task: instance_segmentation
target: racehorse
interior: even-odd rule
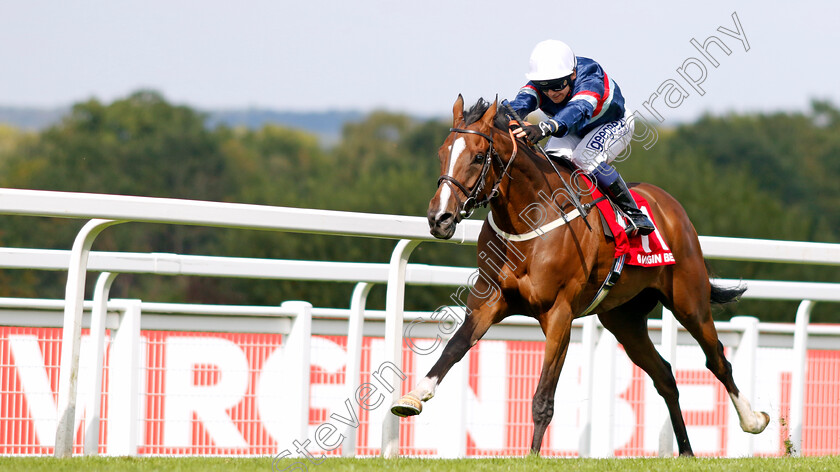
[[[545,336],[544,362],[532,402],[534,428],[530,452],[538,456],[545,431],[553,416],[555,392],[569,344],[572,321],[590,309],[623,346],[629,358],[650,376],[656,389],[666,403],[681,457],[693,455],[678,399],[679,394],[670,364],[659,355],[647,332],[647,314],[661,302],[699,343],[706,357],[706,366],[727,390],[745,432],[757,434],[765,429],[770,419],[767,413],[753,411],[748,400],[739,393],[714,325],[710,305],[736,301],[746,289],[741,287],[725,288],[711,284],[696,231],[681,205],[662,189],[642,182],[633,189],[648,201],[660,235],[668,242],[676,264],[651,267],[626,266],[617,282],[602,300],[593,299],[615,266],[615,245],[605,238],[598,212],[580,212],[593,204],[593,197],[582,192],[573,197],[559,188],[585,188],[582,175],[568,166],[556,166],[523,143],[518,142],[508,130],[509,116],[499,107],[498,100],[491,104],[481,99],[465,113],[463,97],[459,95],[453,107],[453,126],[438,152],[442,173],[427,212],[432,235],[440,239],[450,239],[458,223],[478,204],[489,204],[490,212],[481,230],[477,247],[479,275],[467,299],[467,316],[426,376],[407,394],[394,403],[390,411],[399,417],[419,414],[451,367],[485,334],[489,327],[510,315],[520,314],[536,318]],[[549,194],[560,215],[556,228],[529,239],[510,237],[533,232],[533,221],[526,216],[535,203],[543,201]],[[495,254],[505,259],[487,257]]]

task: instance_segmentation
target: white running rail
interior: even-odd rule
[[[399,240],[389,265],[387,289],[385,345],[391,362],[401,366],[401,352],[399,348],[403,327],[403,301],[406,273],[411,252],[421,242],[437,240],[429,236],[426,218],[396,215],[386,215],[157,198],[11,189],[0,189],[0,214],[40,216],[85,219],[89,220],[77,237],[70,256],[65,302],[62,362],[59,385],[59,425],[56,435],[56,456],[63,457],[72,454],[72,426],[75,409],[76,384],[85,277],[92,244],[98,234],[111,225],[132,222],[146,222],[368,237],[387,238]],[[700,237],[701,244],[706,258],[751,261],[781,262],[840,266],[840,245],[835,244],[709,237]],[[383,427],[383,456],[395,456],[398,452],[398,418],[387,414]],[[482,225],[481,221],[466,221],[461,223],[450,242],[475,243]],[[802,306],[797,321],[806,325],[811,305]],[[792,424],[793,438],[796,443],[796,424]],[[766,282],[768,293],[772,282]]]

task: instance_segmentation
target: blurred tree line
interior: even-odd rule
[[[444,121],[420,121],[401,114],[373,112],[360,121],[346,124],[339,143],[326,149],[313,134],[271,125],[256,129],[208,127],[207,116],[187,107],[170,104],[157,92],[141,91],[107,105],[95,100],[77,104],[60,123],[39,133],[28,133],[0,125],[0,186],[5,187],[180,198],[391,214],[424,215],[440,174],[436,151],[451,124]],[[631,157],[617,165],[628,181],[648,181],[666,189],[684,205],[699,234],[788,240],[840,242],[840,111],[829,103],[814,102],[807,113],[706,116],[695,122],[659,130],[659,140],[648,150],[634,142]],[[390,240],[305,235],[183,226],[130,223],[109,228],[97,239],[93,250],[191,254],[311,260],[387,262],[395,242]],[[113,297],[166,301],[245,304],[277,304],[290,299],[310,300],[316,306],[347,307],[353,284],[122,274],[111,291]],[[82,221],[0,215],[0,246],[69,249]],[[725,278],[840,281],[838,268],[711,261],[717,276]],[[0,269],[0,296],[63,298],[66,273]],[[453,244],[422,244],[412,256],[412,262],[473,267],[475,263],[475,248]],[[755,314],[766,321],[792,320],[797,303],[744,301],[718,314],[719,319],[738,314]],[[454,288],[409,287],[406,298],[407,309],[431,310],[449,301]],[[840,322],[836,305],[824,304],[816,309],[813,320]],[[384,288],[375,288],[368,306],[384,307]]]

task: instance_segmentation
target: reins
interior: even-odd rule
[[[586,217],[591,206],[582,204],[576,193],[564,179],[553,161],[546,152],[538,143],[534,145],[541,155],[548,161],[555,173],[560,179],[573,205],[580,214],[589,230],[592,231],[591,225]],[[516,121],[520,127],[524,129],[524,124],[522,120],[506,99],[500,103],[510,118]],[[565,213],[561,211],[561,216],[568,225]],[[516,140],[511,132],[512,139],[515,145]]]
[[[471,190],[462,183],[450,175],[442,175],[438,181],[438,187],[444,182],[450,182],[468,198],[462,203],[458,200],[461,207],[460,212],[462,218],[469,218],[472,214],[476,207],[484,207],[499,194],[499,187],[505,175],[512,179],[509,170],[518,152],[517,140],[512,130],[508,130],[513,148],[510,159],[505,165],[495,148],[494,138],[490,135],[476,130],[452,127],[448,130],[455,133],[474,134],[482,137],[488,141],[490,145],[483,163],[477,183]],[[583,218],[586,225],[591,232],[592,228],[586,217],[593,204],[582,204],[576,193],[564,179],[553,161],[541,146],[535,145],[542,158],[548,161],[554,171],[558,176],[572,204]],[[478,201],[479,195],[485,188],[487,175],[494,160],[502,171],[489,192]],[[516,121],[520,127],[524,126],[520,117],[510,106],[507,100],[503,100],[501,104],[510,118]],[[561,218],[567,223],[565,212],[561,211]]]

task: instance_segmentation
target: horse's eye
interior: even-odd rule
[[[479,162],[483,161],[484,157],[485,157],[484,154],[480,153],[479,153],[474,156],[474,162]]]

